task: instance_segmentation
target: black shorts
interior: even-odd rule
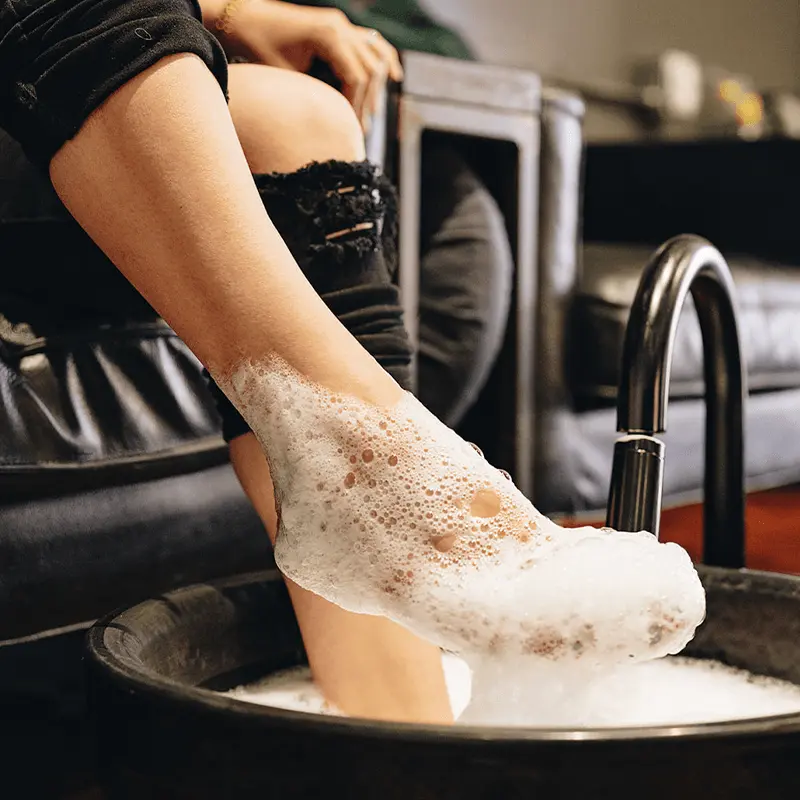
[[[89,115],[118,88],[165,57],[189,52],[200,57],[216,77],[224,93],[227,85],[227,62],[220,44],[202,25],[200,8],[196,0],[0,0],[0,126],[20,143],[31,161],[45,168],[59,147],[76,134]]]
[[[227,61],[219,42],[203,27],[200,7],[196,0],[0,0],[0,129],[0,182],[5,188],[0,197],[0,244],[4,252],[3,292],[34,302],[51,323],[60,318],[96,319],[99,324],[155,314],[70,217],[41,173],[61,146],[77,133],[89,115],[119,87],[167,56],[185,53],[198,55],[216,77],[224,94],[227,89]],[[219,391],[216,397],[228,439],[247,431],[242,418]],[[33,270],[21,270],[15,265],[26,263]]]

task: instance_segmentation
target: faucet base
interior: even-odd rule
[[[650,531],[657,539],[659,535],[665,446],[663,441],[647,434],[629,434],[619,439],[615,445],[611,482],[607,514],[607,525],[619,531]]]

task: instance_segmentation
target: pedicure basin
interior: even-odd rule
[[[240,578],[227,584],[193,586],[143,603],[99,622],[89,633],[87,663],[105,785],[110,799],[197,800],[231,798],[380,798],[384,800],[509,800],[539,798],[695,798],[726,800],[800,797],[800,714],[694,725],[603,729],[544,729],[399,725],[292,712],[242,702],[212,690],[227,689],[303,662],[303,649],[287,594],[277,571]],[[705,240],[681,236],[661,248],[645,271],[627,333],[619,421],[625,435],[617,447],[609,507],[609,524],[647,520],[657,528],[663,447],[654,434],[664,429],[671,342],[681,304],[691,290],[703,329],[709,406],[706,496],[706,561],[699,569],[707,594],[707,618],[685,652],[800,684],[800,578],[744,570],[743,565],[742,398],[744,387],[730,277],[723,258]]]

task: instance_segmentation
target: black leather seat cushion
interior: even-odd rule
[[[41,336],[27,324],[13,324],[0,316],[0,503],[129,483],[196,470],[227,462],[227,449],[220,435],[220,421],[197,359],[165,324],[156,319],[81,326],[71,325]]]
[[[540,423],[551,446],[546,451],[540,477],[540,490],[545,501],[540,507],[547,513],[591,512],[594,518],[604,516],[610,481],[614,442],[621,435],[616,430],[616,409],[602,408],[578,413],[562,408],[544,415]],[[800,482],[800,389],[751,394],[745,405],[745,476],[747,491],[759,491]],[[658,436],[666,443],[664,486],[664,502],[667,507],[700,501],[704,475],[704,436],[705,404],[703,399],[672,400],[668,409],[667,432]]]
[[[0,641],[30,636],[92,620],[117,608],[185,584],[256,570],[274,564],[269,539],[228,464],[189,473],[51,497],[0,505]]]
[[[569,377],[573,395],[582,407],[602,405],[615,399],[619,382],[620,358],[626,323],[641,273],[654,249],[645,245],[589,244],[583,247],[583,265],[569,317]],[[733,273],[740,312],[740,329],[750,391],[768,391],[800,387],[800,267],[776,265],[748,257],[729,256],[728,261]],[[677,398],[701,397],[704,391],[702,372],[702,344],[698,322],[690,297],[687,301],[679,324],[672,365],[671,396]]]
[[[271,549],[263,527],[232,472],[213,401],[196,358],[166,325],[155,318],[104,323],[41,319],[35,329],[25,322],[25,311],[7,297],[0,307],[9,317],[0,318],[0,641],[35,635],[90,620],[117,607],[183,584],[255,569],[271,563]]]

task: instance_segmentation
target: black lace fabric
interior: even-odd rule
[[[286,243],[308,281],[339,320],[372,356],[405,388],[410,388],[412,349],[404,326],[398,288],[394,282],[396,267],[397,204],[394,189],[376,167],[368,162],[314,162],[293,174],[276,173],[254,176],[269,217]],[[223,422],[223,435],[229,440],[249,432],[249,427],[219,389],[211,384]]]

